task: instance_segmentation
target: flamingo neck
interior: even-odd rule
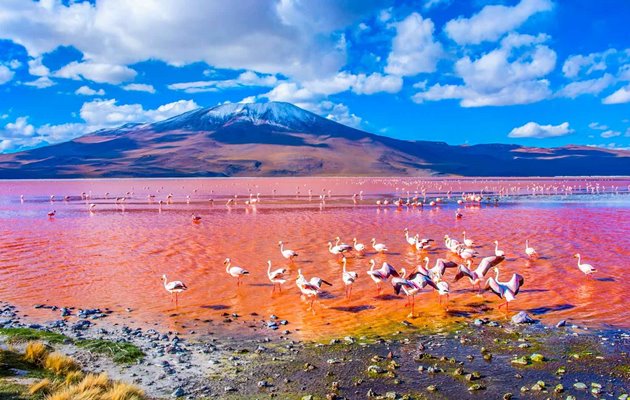
[[[499,279],[499,272],[498,268],[496,269],[495,270],[495,281],[497,281],[498,283]]]
[[[268,270],[267,268],[268,275],[270,275],[272,263],[270,262],[272,261],[268,261]]]
[[[578,266],[581,266],[581,256],[579,253],[577,257],[578,259]]]
[[[283,249],[283,242],[282,244],[281,242],[280,247],[281,252],[285,251]]]
[[[402,268],[401,271],[400,276],[403,280],[405,277],[407,272],[405,268]]]
[[[335,243],[336,247],[339,243],[340,241],[340,238],[337,238]]]

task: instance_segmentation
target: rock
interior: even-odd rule
[[[565,373],[566,373],[566,367],[562,366],[558,368],[556,372],[556,375],[561,375]]]
[[[534,362],[542,362],[546,360],[546,358],[541,354],[537,353],[533,353],[530,357],[530,360]]]
[[[587,389],[587,385],[581,382],[578,382],[574,383],[573,387],[578,390],[585,390]]]
[[[539,381],[531,387],[531,390],[534,391],[541,391],[545,389],[545,382],[543,381]]]
[[[473,391],[485,390],[485,386],[481,384],[477,383],[476,383],[472,385],[468,388],[468,391],[474,392]]]
[[[184,396],[186,394],[184,390],[180,387],[171,393],[171,397],[176,398]]]
[[[520,311],[520,312],[513,316],[511,320],[513,324],[528,324],[536,322],[533,318],[530,317],[526,312],[522,311]]]
[[[81,320],[71,326],[72,331],[86,330],[93,324],[89,321],[87,320]]]
[[[367,368],[367,372],[369,373],[376,374],[380,374],[386,372],[380,366],[376,365],[371,365]]]
[[[393,391],[389,391],[391,392],[386,392],[385,397],[385,399],[389,399],[394,400],[401,398],[400,397],[397,392]]]
[[[566,397],[566,400],[576,400],[576,397],[571,395],[570,395]]]
[[[525,356],[523,356],[511,360],[512,365],[513,364],[520,365],[528,365],[529,363],[529,358]]]
[[[455,369],[453,373],[454,376],[459,376],[463,375],[464,371],[462,367]]]
[[[475,326],[479,326],[484,325],[485,322],[481,319],[478,318],[474,319],[473,323]]]
[[[509,392],[507,393],[505,393],[502,398],[504,400],[511,400],[513,398],[513,394]]]
[[[554,393],[557,394],[564,392],[564,386],[561,384],[557,384],[554,389]]]
[[[629,396],[628,394],[621,394],[618,398],[618,400],[628,400]]]
[[[345,336],[347,337],[344,337],[345,342],[348,344],[353,344],[355,343],[355,339],[354,338],[350,336]]]
[[[373,398],[377,397],[377,394],[371,389],[370,388],[367,392],[367,397],[369,398]],[[312,400],[312,395],[311,398]]]
[[[566,320],[562,320],[560,321],[556,324],[556,328],[558,328],[566,326]]]
[[[437,390],[437,386],[432,384],[432,385],[427,386],[427,391],[432,392],[438,391]]]
[[[264,380],[257,382],[257,386],[260,388],[264,388],[272,386],[271,385],[271,384]]]
[[[236,388],[230,386],[226,386],[225,388],[224,386],[224,392],[233,392],[237,391]]]

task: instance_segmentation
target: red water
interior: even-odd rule
[[[404,241],[403,228],[436,240],[436,246],[428,254],[432,264],[438,256],[458,260],[446,252],[441,239],[445,234],[460,239],[463,230],[475,241],[480,257],[493,254],[496,239],[509,258],[500,265],[502,281],[516,271],[525,277],[525,284],[509,311],[526,310],[549,324],[564,318],[589,325],[630,328],[627,271],[630,257],[630,195],[626,194],[629,180],[592,180],[444,179],[291,178],[283,179],[0,181],[0,299],[17,304],[38,320],[49,321],[59,317],[47,310],[31,310],[34,304],[43,303],[63,306],[111,308],[137,325],[183,330],[193,319],[221,321],[224,312],[248,316],[252,311],[266,317],[273,313],[291,323],[286,327],[308,337],[397,329],[409,312],[402,297],[395,297],[389,286],[379,298],[366,272],[370,258],[410,270],[424,258]],[[498,299],[489,291],[482,298],[471,291],[467,279],[452,284],[448,311],[439,305],[435,294],[427,291],[417,297],[415,324],[421,325],[480,316],[498,317]],[[360,272],[350,300],[344,298],[340,262],[327,251],[327,242],[337,236],[350,243],[354,236],[367,245],[372,237],[388,245],[390,253],[383,255],[368,254],[348,259],[348,269]],[[510,194],[543,193],[555,195],[502,199],[498,205],[461,206],[464,218],[454,219],[456,191],[503,191]],[[376,207],[375,199],[391,199],[425,189],[430,200],[439,192],[453,191],[452,198],[440,207],[408,208]],[[310,312],[294,283],[299,267],[307,277],[318,276],[334,284]],[[288,266],[292,275],[281,293],[274,293],[266,275],[266,260],[271,259],[275,267]],[[185,282],[191,288],[182,295],[176,309],[159,280],[162,274]],[[228,257],[251,272],[240,288],[226,272],[222,261]],[[277,244],[279,240],[300,254],[292,267],[281,256]],[[574,253],[599,270],[591,280],[577,269]],[[526,238],[542,257],[530,262],[524,254]],[[242,203],[250,193],[261,193],[261,203],[253,208]],[[214,325],[210,331],[243,329],[241,324]],[[567,192],[570,185],[574,193],[587,191],[598,195],[554,196]],[[225,198],[238,194],[236,206],[226,207]],[[318,196],[330,190],[332,196],[323,206]],[[350,196],[363,190],[363,199],[354,204]],[[200,225],[191,223],[192,212],[203,217]],[[171,192],[173,204],[158,206]],[[58,212],[54,220],[45,216],[52,208]],[[96,210],[90,214],[85,203],[96,203]],[[91,195],[90,200],[81,200],[81,191]],[[123,204],[116,204],[115,197],[127,197]],[[451,281],[453,270],[448,270],[446,280]],[[148,193],[157,196],[149,203]]]

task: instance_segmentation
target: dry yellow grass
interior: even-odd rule
[[[144,392],[135,386],[133,385],[122,382],[114,382],[107,392],[103,394],[102,400],[139,400],[144,399]]]
[[[80,370],[79,365],[71,358],[62,354],[57,352],[49,353],[44,362],[44,368],[58,375],[64,375],[70,372]]]
[[[71,371],[66,375],[65,380],[65,384],[67,385],[71,385],[76,384],[83,380],[85,374],[81,371]]]
[[[106,390],[110,384],[110,381],[106,373],[96,374],[89,373],[76,385],[78,392],[82,392],[86,391],[90,389],[96,388],[102,391]]]
[[[39,365],[43,365],[43,363],[49,353],[49,348],[45,344],[41,342],[32,341],[27,344],[25,349],[24,360]]]
[[[44,379],[30,386],[28,391],[30,395],[41,394],[49,394],[54,388],[53,382],[52,382],[48,379]]]

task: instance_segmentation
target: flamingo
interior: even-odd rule
[[[433,239],[426,239],[428,238],[419,239],[418,235],[416,235],[416,242],[415,246],[417,251],[423,251],[429,248],[430,247],[430,243],[434,241]]]
[[[374,269],[375,265],[375,262],[372,258],[370,261],[370,269],[367,273],[375,283],[377,286],[377,292],[380,293],[380,283],[388,280],[390,276],[394,277],[398,277],[400,276],[394,267],[384,261],[381,268],[377,270]]]
[[[529,258],[533,258],[539,256],[534,248],[529,246],[528,240],[526,240],[525,248],[525,252]]]
[[[407,302],[404,307],[411,305],[411,312],[408,317],[414,317],[415,307],[415,295],[421,290],[428,285],[436,289],[437,288],[432,280],[426,275],[419,272],[415,272],[410,275],[408,279],[400,278],[392,278],[392,283],[394,286],[394,290],[397,295],[402,290],[407,297]],[[404,272],[404,268],[400,271]]]
[[[356,238],[353,238],[353,246],[354,250],[361,254],[363,254],[365,250],[365,245],[362,243],[358,243]]]
[[[293,258],[298,256],[298,253],[292,250],[288,249],[284,249],[283,245],[284,246],[282,241],[279,241],[278,245],[280,246],[280,250],[282,255],[285,259],[289,259],[289,260],[293,261]]]
[[[336,255],[343,254],[352,250],[352,246],[346,245],[345,244],[333,246],[332,242],[328,242],[329,251],[331,254]]]
[[[467,276],[473,286],[473,290],[477,286],[481,291],[481,282],[490,269],[491,268],[495,267],[505,260],[505,257],[492,256],[488,257],[484,257],[475,270],[472,270],[472,260],[469,259],[466,266],[461,265],[458,267],[458,271],[453,281],[456,282],[465,276]]]
[[[53,210],[49,212],[48,211],[47,215],[50,219],[54,218],[56,214],[56,210]]]
[[[233,266],[232,267],[230,258],[226,258],[224,262],[224,263],[226,267],[226,272],[233,277],[237,278],[237,285],[238,287],[241,283],[241,277],[249,274],[249,271],[241,267],[237,266]]]
[[[573,256],[578,259],[578,263],[577,265],[580,270],[581,271],[588,276],[592,276],[590,275],[597,271],[592,265],[588,264],[582,264],[581,261],[581,256],[578,252]]]
[[[272,283],[273,287],[272,293],[274,292],[277,285],[280,292],[281,290],[281,285],[286,282],[286,277],[285,275],[287,271],[285,268],[279,268],[275,270],[271,271],[272,264],[271,260],[268,260],[267,276]]]
[[[499,282],[499,271],[498,267],[494,267],[496,277],[490,277],[486,282],[484,290],[490,289],[501,299],[505,300],[505,302],[499,305],[498,308],[505,306],[506,317],[509,310],[509,303],[514,300],[524,282],[524,278],[519,274],[514,273],[508,282]]]
[[[417,243],[418,236],[410,237],[409,234],[408,228],[404,228],[405,239],[407,243],[411,246],[415,246]]]
[[[352,286],[358,277],[358,273],[353,271],[346,271],[347,261],[346,257],[343,257],[342,262],[343,262],[343,266],[342,279],[345,285],[345,295],[348,299],[351,296]]]
[[[94,203],[90,203],[89,206],[89,211],[92,212],[93,212],[96,207],[96,204]]]
[[[385,244],[381,243],[377,243],[375,238],[372,238],[371,243],[374,250],[379,253],[384,253],[388,251],[387,247]]]
[[[498,247],[498,243],[500,243],[496,240],[494,241],[495,245],[495,256],[499,257],[503,257],[505,256],[505,252],[504,251],[499,249]]]
[[[463,231],[463,242],[466,247],[471,248],[474,246],[474,242],[472,239],[466,238],[466,233],[467,232]]]
[[[191,219],[193,223],[198,223],[200,222],[202,218],[193,213],[191,216]]]
[[[456,211],[455,215],[456,219],[461,219],[463,216],[463,214],[462,214],[460,209],[458,208]]]
[[[175,300],[176,306],[178,303],[178,294],[188,289],[188,287],[181,281],[174,281],[168,282],[165,273],[162,276],[163,283],[165,290],[171,294],[171,302],[172,300],[172,295],[175,294]]]
[[[313,303],[316,296],[320,293],[322,284],[326,284],[332,287],[332,284],[320,278],[314,277],[307,281],[299,268],[298,272],[298,276],[296,280],[296,284],[300,290],[302,294],[311,299],[310,303],[310,307],[312,310]]]

